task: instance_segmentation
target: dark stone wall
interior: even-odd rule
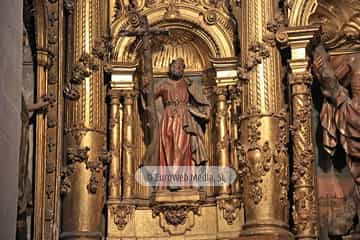
[[[16,225],[18,174],[18,161],[19,157],[21,120],[20,118],[21,102],[22,70],[22,37],[23,33],[22,18],[22,1],[6,0],[0,0],[0,29],[1,33],[0,38],[0,191],[0,239],[8,240],[15,239]]]

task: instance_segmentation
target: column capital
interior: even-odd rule
[[[306,60],[308,56],[306,49],[310,43],[318,39],[317,35],[320,33],[320,26],[316,25],[311,26],[303,26],[289,27],[284,29],[283,31],[279,31],[276,35],[277,41],[284,45],[288,45],[291,50],[291,60]]]
[[[44,48],[40,48],[36,49],[36,52],[38,65],[45,67],[47,69],[49,69],[53,64],[53,60],[55,56],[54,55],[51,51],[50,49]]]
[[[228,90],[227,86],[219,86],[214,88],[215,92],[214,90],[215,94],[219,97],[220,96],[222,96],[226,98],[228,94]]]
[[[315,43],[318,39],[318,35],[321,31],[320,26],[316,25],[313,26],[305,26],[289,27],[280,32],[277,36],[278,41],[282,41],[279,38],[282,38],[283,43],[284,41],[290,47],[291,53],[291,57],[289,60],[289,64],[291,72],[294,76],[294,79],[300,80],[311,79],[311,73],[310,78],[308,77],[309,73],[309,53],[308,48],[311,43]],[[304,78],[305,74],[307,76]]]
[[[116,99],[120,99],[120,98],[122,95],[122,90],[115,89],[109,88],[107,91],[107,96],[109,96],[111,100]]]
[[[213,58],[210,60],[215,71],[216,77],[216,85],[220,87],[221,86],[225,86],[236,85],[238,82],[238,76],[237,72],[238,68],[238,59],[234,57],[230,57],[232,58]]]
[[[109,85],[109,89],[113,90],[124,91],[134,90],[135,86],[135,73],[137,69],[137,64],[131,63],[113,63],[112,66],[111,75],[111,79]]]
[[[135,99],[134,99],[137,95],[138,94],[134,91],[124,91],[123,90],[122,95],[124,99],[124,104],[127,105],[132,105]]]

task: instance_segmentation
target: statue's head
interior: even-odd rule
[[[172,79],[177,80],[181,79],[184,75],[185,63],[183,58],[178,58],[174,60],[173,60],[170,65],[169,68],[169,77]]]

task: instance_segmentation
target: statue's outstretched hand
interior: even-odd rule
[[[45,111],[50,103],[50,102],[45,96],[42,100],[41,98],[40,101],[36,103],[32,104],[28,104],[28,111],[31,112]]]

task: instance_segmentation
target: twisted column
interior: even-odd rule
[[[318,239],[319,236],[317,195],[316,188],[316,165],[315,161],[312,125],[312,98],[311,94],[312,76],[309,67],[309,63],[306,49],[318,28],[316,27],[290,28],[286,30],[288,43],[291,49],[291,58],[289,61],[291,72],[289,76],[289,84],[291,88],[292,123],[293,131],[292,135],[293,143],[293,173],[292,180],[294,185],[294,189],[293,202],[294,200],[293,212],[294,228],[297,239]]]

